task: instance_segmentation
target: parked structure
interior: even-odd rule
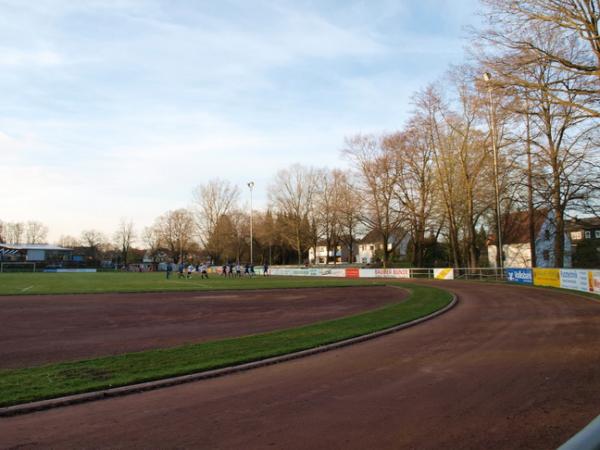
[[[531,249],[529,234],[529,216],[527,211],[519,211],[505,215],[503,222],[503,249],[504,267],[525,268],[532,266]],[[553,211],[541,210],[534,213],[535,246],[537,267],[544,268],[551,268],[557,266],[554,253],[554,244],[556,237],[556,229]],[[565,233],[563,267],[568,268],[572,267],[571,242],[568,233]],[[488,259],[491,267],[496,267],[497,246],[493,235],[488,241]]]
[[[72,260],[73,249],[46,244],[4,244],[0,243],[0,260],[7,262],[37,262],[58,263]]]

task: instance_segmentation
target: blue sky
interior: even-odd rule
[[[287,1],[67,0],[0,1],[0,158],[3,176],[0,186],[0,220],[41,220],[50,227],[50,239],[92,228],[111,233],[122,218],[132,218],[140,230],[165,211],[190,205],[192,188],[216,176],[244,186],[250,178],[256,182],[255,194],[258,206],[266,206],[266,189],[276,171],[297,162],[308,165],[338,167],[345,165],[340,156],[344,137],[360,132],[390,131],[401,127],[411,109],[410,96],[418,89],[442,76],[450,64],[464,61],[464,26],[476,23],[477,0],[365,1]]]

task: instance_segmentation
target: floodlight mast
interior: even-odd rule
[[[502,278],[503,274],[504,265],[503,256],[502,232],[501,227],[501,209],[499,189],[498,153],[496,138],[495,110],[492,93],[492,76],[490,72],[483,72],[483,78],[487,86],[489,101],[490,114],[491,134],[493,157],[494,181],[495,196],[497,225],[497,252],[499,252],[499,256],[498,260]]]

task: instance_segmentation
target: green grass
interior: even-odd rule
[[[74,362],[53,364],[31,368],[0,370],[0,406],[6,406],[67,395],[132,384],[220,368],[303,350],[342,340],[395,326],[429,314],[447,305],[451,300],[451,295],[441,289],[397,283],[389,283],[410,289],[410,295],[405,301],[357,315],[296,328],[236,338],[182,346],[174,348],[146,351]]]
[[[346,279],[328,279],[309,277],[268,277],[256,276],[252,278],[224,278],[218,275],[211,275],[208,280],[195,276],[190,279],[178,279],[176,273],[168,281],[163,273],[121,273],[117,272],[109,273],[0,273],[0,295],[61,294],[122,292],[198,291],[205,290],[257,289],[278,288],[332,287],[341,286],[372,285],[374,281]]]

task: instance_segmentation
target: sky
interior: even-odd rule
[[[243,201],[248,203],[247,181],[255,181],[254,203],[257,208],[267,207],[267,190],[276,172],[295,163],[320,167],[347,167],[340,153],[346,137],[359,133],[386,132],[400,129],[410,113],[413,93],[441,77],[451,64],[459,64],[465,60],[465,26],[477,24],[477,0],[319,0],[79,0],[0,0],[0,219],[7,222],[37,220],[47,224],[51,243],[63,235],[79,236],[82,230],[97,229],[110,236],[122,219],[132,220],[140,231],[162,213],[191,205],[193,188],[213,178],[227,179],[241,188]]]

